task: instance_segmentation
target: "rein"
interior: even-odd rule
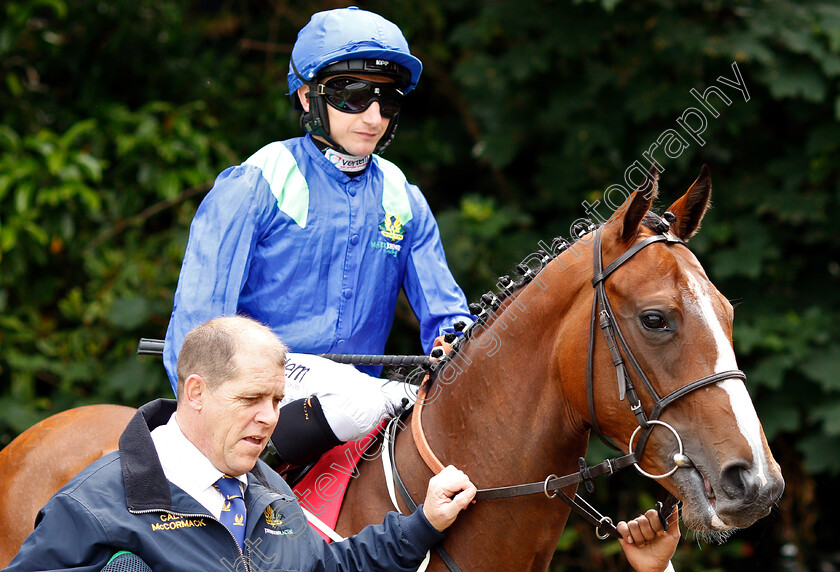
[[[346,354],[317,354],[321,357],[341,364],[364,365],[405,366],[428,366],[433,363],[431,357],[424,355],[368,355]],[[153,355],[162,356],[164,349],[164,340],[149,338],[140,338],[137,350],[137,355]]]
[[[603,515],[577,494],[573,499],[561,489],[584,482],[588,491],[592,488],[591,480],[604,475],[611,475],[617,471],[637,463],[635,452],[621,457],[606,460],[596,465],[587,466],[583,457],[579,458],[580,472],[560,477],[554,474],[550,475],[543,481],[525,484],[479,489],[473,500],[490,500],[515,497],[543,493],[550,499],[558,496],[580,515],[598,529],[603,528],[606,532],[603,538],[610,536],[616,538],[620,537],[610,518]],[[444,469],[444,465],[431,450],[422,427],[422,415],[423,401],[426,395],[425,384],[418,393],[417,400],[412,409],[412,417],[411,422],[412,432],[418,452],[433,473],[437,474]],[[400,482],[395,460],[392,455],[393,472],[396,480]],[[395,441],[397,426],[393,425],[390,443]],[[402,497],[408,504],[412,504],[406,496],[407,492]],[[398,487],[402,495],[404,487]]]

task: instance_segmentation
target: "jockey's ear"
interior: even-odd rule
[[[309,99],[305,94],[310,91],[309,86],[305,85],[298,88],[297,93],[297,97],[298,97],[304,112],[309,112],[310,103]]]
[[[671,232],[681,239],[686,241],[696,234],[700,227],[703,218],[710,205],[712,186],[709,167],[704,164],[697,178],[684,195],[666,210],[674,215],[675,221],[671,225]]]
[[[641,223],[651,206],[658,193],[658,186],[659,174],[654,165],[651,165],[644,182],[629,197],[616,212],[613,216],[622,216],[621,225],[621,239],[626,242],[632,241],[638,233]]]

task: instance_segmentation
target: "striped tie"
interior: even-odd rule
[[[228,529],[233,535],[240,548],[244,550],[244,543],[246,524],[246,510],[244,500],[240,486],[240,481],[232,476],[224,475],[217,480],[214,486],[223,496],[225,500],[221,513],[220,520]]]

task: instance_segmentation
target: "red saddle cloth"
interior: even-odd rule
[[[357,464],[364,454],[367,459],[372,459],[373,452],[365,452],[386,424],[386,419],[372,432],[360,440],[345,443],[330,450],[321,457],[315,465],[293,488],[294,493],[302,506],[334,530],[350,479],[359,475]],[[312,527],[329,543],[329,538],[314,526]],[[377,448],[374,458],[378,458],[380,452]]]

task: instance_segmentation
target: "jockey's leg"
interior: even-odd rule
[[[344,442],[361,438],[374,429],[384,418],[399,415],[410,401],[414,400],[415,392],[411,386],[397,381],[375,378],[361,372],[349,365],[339,364],[315,355],[288,353],[286,369],[286,396],[283,401],[277,426],[272,437],[272,442],[283,461],[298,465],[310,462],[334,446]]]
[[[297,399],[287,403],[281,407],[277,425],[271,438],[271,442],[279,458],[272,461],[264,458],[271,465],[275,467],[283,464],[296,465],[305,465],[316,459],[329,449],[342,443],[331,428],[325,416],[319,399],[315,396]]]

